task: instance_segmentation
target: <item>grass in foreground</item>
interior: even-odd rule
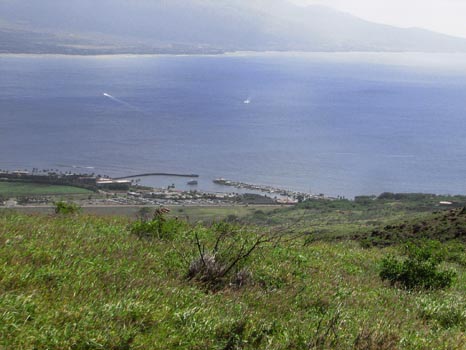
[[[443,265],[457,273],[456,283],[450,289],[435,291],[406,291],[392,287],[379,279],[380,261],[390,254],[401,255],[397,247],[363,249],[355,242],[313,242],[306,244],[304,239],[283,240],[278,244],[263,245],[248,258],[246,265],[253,282],[241,288],[227,285],[213,293],[198,281],[187,279],[189,267],[199,255],[195,237],[210,249],[215,243],[218,229],[169,221],[177,234],[148,237],[132,234],[128,219],[85,216],[31,216],[7,214],[0,217],[0,348],[11,349],[408,349],[462,349],[466,347],[466,275],[464,266],[454,263]],[[239,234],[245,239],[258,233],[245,229]]]

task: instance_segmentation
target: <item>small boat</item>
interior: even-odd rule
[[[192,180],[186,183],[191,186],[198,185],[198,181],[196,180]]]

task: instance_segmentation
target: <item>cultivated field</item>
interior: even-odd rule
[[[68,186],[51,185],[34,183],[6,182],[0,182],[0,196],[8,197],[27,196],[50,195],[60,195],[83,194],[90,194],[94,192],[88,190],[80,188]]]

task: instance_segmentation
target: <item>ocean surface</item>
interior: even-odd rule
[[[105,57],[25,56],[0,55],[0,169],[54,169],[119,176],[149,172],[196,173],[200,175],[198,189],[213,191],[232,190],[212,184],[213,178],[222,177],[233,180],[336,196],[352,197],[361,194],[378,194],[385,191],[466,194],[466,55],[356,53],[270,54],[238,54],[219,56],[124,56]],[[188,179],[161,177],[142,178],[141,183],[156,186],[167,186],[173,183],[183,190]]]

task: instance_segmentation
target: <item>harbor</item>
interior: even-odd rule
[[[292,205],[310,199],[333,199],[322,194],[316,194],[288,189],[277,186],[255,184],[221,178],[207,178],[203,182],[200,175],[194,174],[152,173],[115,177],[67,172],[62,172],[57,169],[51,170],[40,170],[35,168],[32,170],[0,171],[0,181],[11,184],[10,187],[22,184],[32,184],[36,186],[69,186],[89,191],[89,196],[93,197],[91,204],[101,204],[106,203],[128,205],[174,205],[178,204],[193,205],[220,205],[236,203],[269,205],[274,204]],[[31,194],[23,198],[16,198],[19,202],[46,203],[51,200],[48,196],[35,196]],[[146,178],[155,177],[157,181],[147,180],[142,183],[139,177]]]

